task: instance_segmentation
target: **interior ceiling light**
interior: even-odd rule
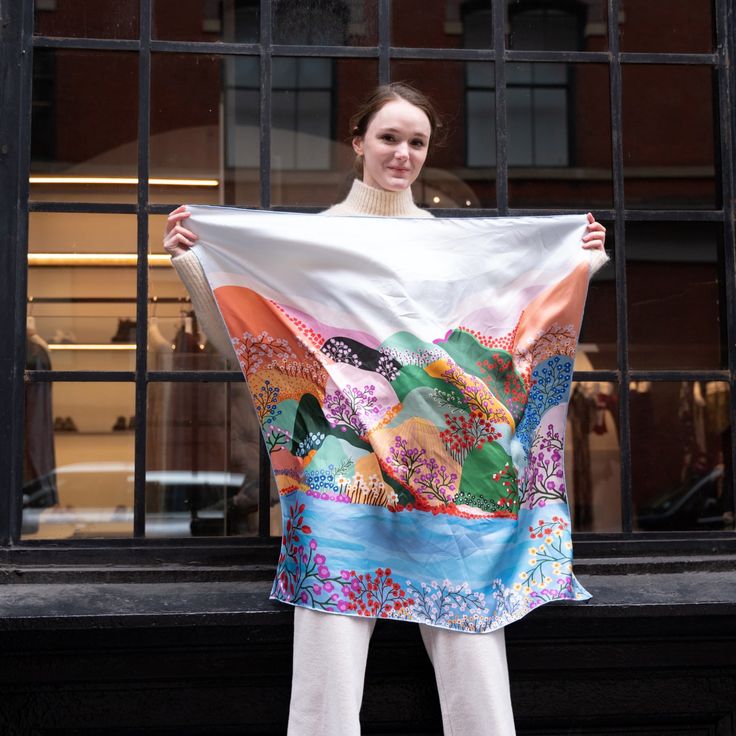
[[[104,343],[98,344],[56,343],[48,343],[49,350],[56,351],[62,350],[69,351],[98,351],[121,350],[126,351],[135,350],[137,346],[133,343]]]
[[[139,181],[137,177],[100,177],[50,176],[29,176],[29,184],[58,185],[85,185],[89,184],[112,185],[137,185]],[[216,187],[220,186],[218,179],[187,179],[149,178],[148,183],[152,186]]]
[[[28,266],[73,266],[136,267],[138,258],[136,254],[107,253],[28,253]],[[165,254],[149,254],[147,258],[149,267],[168,267],[171,263],[170,257]]]

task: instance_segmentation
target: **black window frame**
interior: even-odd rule
[[[690,532],[633,532],[628,397],[630,381],[726,380],[731,390],[731,426],[736,428],[736,272],[734,259],[736,148],[736,75],[733,70],[736,44],[736,0],[712,0],[716,38],[713,53],[640,53],[620,51],[618,21],[622,0],[607,0],[608,51],[515,51],[504,48],[506,0],[493,0],[493,48],[483,49],[441,49],[391,47],[391,0],[378,1],[378,45],[374,47],[272,45],[271,2],[260,0],[260,42],[247,44],[151,40],[152,0],[140,0],[140,34],[137,40],[44,37],[33,35],[33,0],[5,4],[0,11],[0,68],[4,82],[0,87],[0,278],[6,287],[0,290],[0,403],[4,408],[0,420],[0,561],[12,564],[103,564],[179,562],[217,565],[274,564],[280,539],[269,535],[269,485],[268,458],[261,442],[259,536],[246,538],[145,539],[145,496],[146,399],[148,382],[171,381],[240,382],[243,376],[236,372],[148,372],[146,347],[148,215],[165,214],[178,203],[150,205],[148,199],[150,77],[152,52],[258,56],[260,67],[260,114],[261,208],[317,211],[311,207],[273,207],[271,200],[271,100],[270,85],[272,58],[282,56],[373,59],[378,62],[379,83],[390,81],[390,62],[395,59],[494,61],[496,108],[496,208],[433,211],[440,216],[500,216],[563,214],[571,209],[509,208],[507,148],[505,62],[605,63],[609,65],[613,178],[613,208],[595,210],[599,220],[614,222],[618,369],[577,372],[573,380],[616,382],[620,398],[621,497],[623,532],[614,534],[574,533],[576,558],[656,557],[675,555],[736,554],[736,531]],[[23,443],[23,399],[25,382],[93,382],[134,381],[136,422],[133,538],[125,539],[21,540],[21,498]],[[30,212],[119,213],[137,216],[137,345],[135,371],[25,372],[25,319],[28,219]],[[30,162],[33,52],[40,48],[132,51],[138,53],[138,179],[136,203],[29,202],[28,172]],[[719,222],[723,229],[728,360],[727,370],[634,370],[629,366],[627,330],[625,225],[628,221]],[[660,64],[706,65],[715,70],[718,95],[714,117],[718,130],[715,161],[721,208],[712,210],[626,209],[624,202],[621,78],[623,65]],[[731,432],[731,487],[736,495],[736,432]]]

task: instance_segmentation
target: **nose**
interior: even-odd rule
[[[409,150],[408,143],[404,141],[398,144],[395,150],[395,155],[399,158],[403,159],[407,159],[409,154]]]

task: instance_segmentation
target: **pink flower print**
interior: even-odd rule
[[[341,600],[339,601],[338,602],[338,609],[342,612],[346,611],[348,609],[348,605],[347,601]]]
[[[302,602],[306,603],[308,600],[308,596],[306,591],[303,591],[301,594],[300,598]]]
[[[319,595],[321,592],[322,588],[320,585],[316,584],[314,585],[313,586],[313,591],[315,595]]]
[[[350,578],[350,571],[346,570],[341,570],[341,577],[345,580],[349,580]]]
[[[315,560],[316,564],[320,565],[324,564],[326,559],[325,556],[321,554],[317,554],[316,556],[315,554]]]
[[[320,565],[318,568],[318,572],[320,576],[320,577],[325,578],[330,576],[330,572],[328,567],[325,565]]]
[[[329,582],[324,583],[323,587],[326,592],[331,593],[334,588],[334,587],[332,583],[328,581]]]
[[[314,550],[315,549],[317,548],[317,542],[315,539],[311,539],[309,544],[310,548]]]

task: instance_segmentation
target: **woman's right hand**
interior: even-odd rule
[[[193,246],[198,237],[195,233],[187,229],[180,223],[192,214],[186,209],[185,205],[181,205],[169,214],[164,234],[163,247],[171,257],[182,255]]]

